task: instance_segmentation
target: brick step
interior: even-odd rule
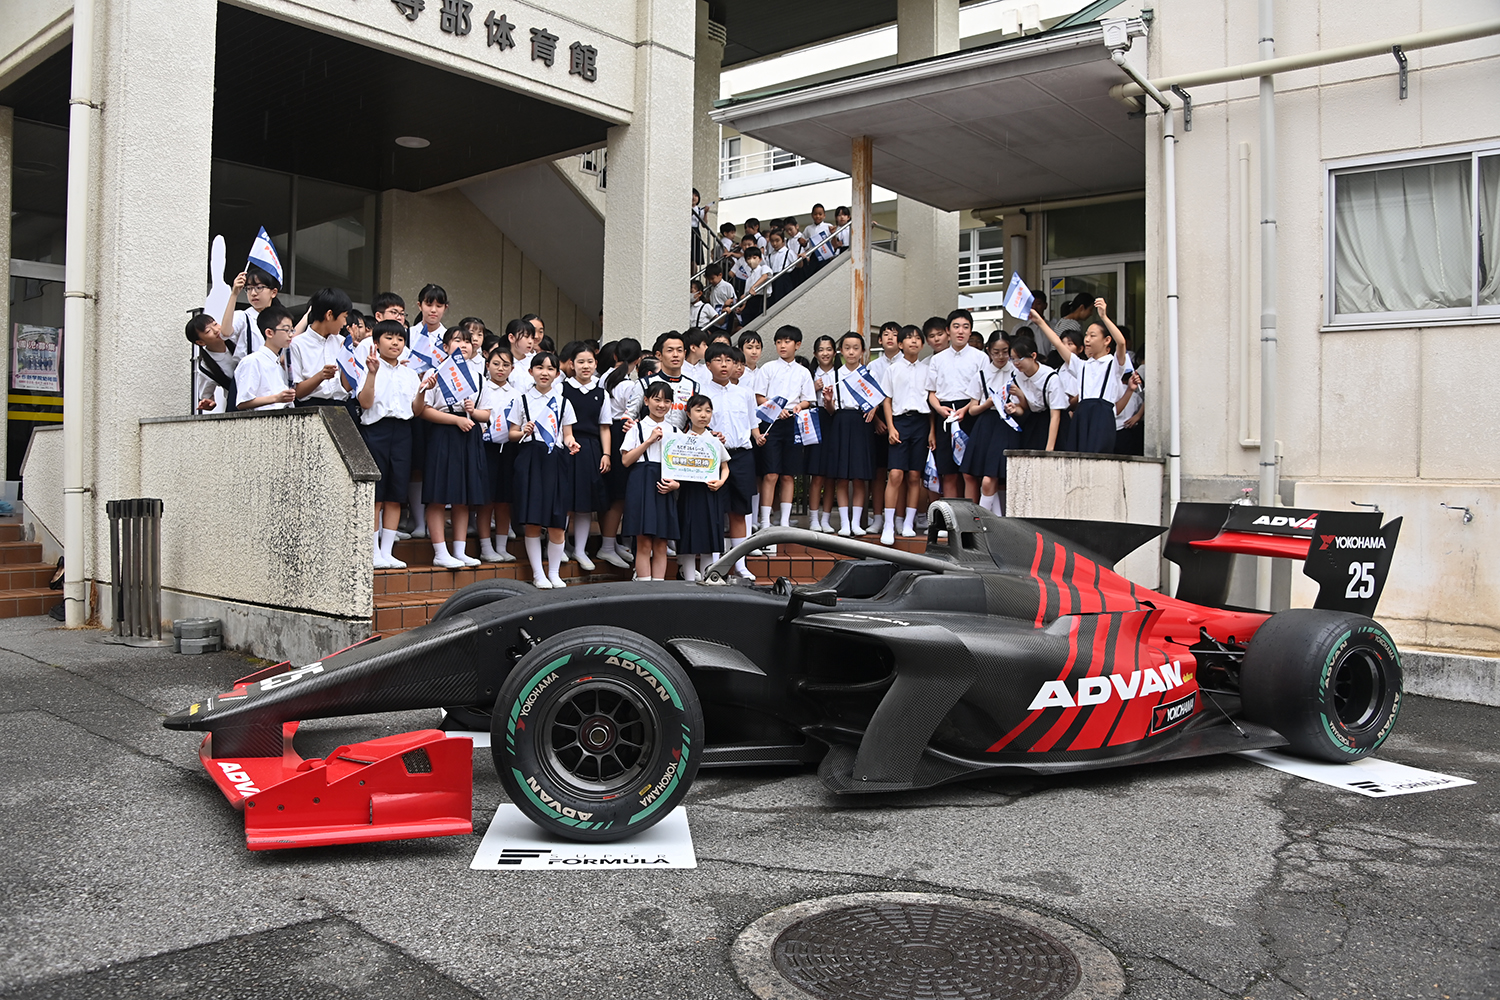
[[[62,602],[62,593],[42,587],[29,587],[0,590],[0,619],[45,615],[54,606]]]
[[[20,564],[37,564],[41,562],[42,554],[42,547],[38,542],[14,541],[0,541],[0,565],[10,566]]]
[[[18,521],[5,520],[0,522],[0,541],[6,542],[23,541],[23,525]]]
[[[18,589],[47,589],[56,568],[48,563],[34,562],[36,563],[20,563],[0,564],[0,591]]]

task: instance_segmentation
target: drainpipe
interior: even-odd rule
[[[1176,192],[1175,175],[1175,148],[1176,142],[1173,106],[1165,96],[1127,62],[1124,50],[1112,49],[1111,59],[1162,108],[1163,131],[1164,224],[1166,244],[1166,288],[1168,351],[1169,440],[1168,445],[1168,523],[1181,499],[1181,420]],[[1179,569],[1176,564],[1168,562],[1168,593],[1175,593],[1179,578]]]
[[[1278,492],[1278,474],[1275,444],[1277,392],[1277,212],[1274,77],[1268,73],[1259,80],[1260,148],[1261,324],[1261,397],[1258,501],[1262,506],[1276,506]],[[1259,56],[1264,63],[1275,58],[1273,31],[1273,0],[1259,0]],[[1269,611],[1271,594],[1271,562],[1269,558],[1257,561],[1257,606]]]
[[[92,102],[94,43],[94,0],[74,0],[72,34],[72,67],[66,207],[66,242],[63,351],[64,393],[63,527],[65,624],[72,629],[83,626],[88,615],[84,582],[84,501],[87,491],[83,475],[84,363],[86,294],[87,222],[91,196],[90,152],[93,117],[99,107]]]

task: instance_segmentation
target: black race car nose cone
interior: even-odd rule
[[[1123,972],[1111,952],[1068,924],[1001,904],[930,894],[870,893],[808,901],[770,913],[747,928],[735,944],[734,961],[741,978],[757,997],[788,1000],[938,1000],[949,997],[970,1000],[1096,1000],[1121,996],[1124,986]]]

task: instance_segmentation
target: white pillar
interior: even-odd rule
[[[872,300],[870,282],[872,260],[871,229],[873,147],[872,138],[860,135],[851,141],[851,168],[852,190],[850,245],[853,269],[851,288],[850,330],[868,338],[870,331]]]
[[[696,0],[696,23],[694,76],[693,161],[692,167],[693,185],[699,192],[704,206],[717,202],[719,198],[720,146],[720,126],[709,117],[720,92],[720,76],[726,37],[724,26],[711,20],[709,3],[705,0]],[[710,211],[710,220],[716,219],[716,214]]]
[[[8,372],[11,322],[9,311],[9,293],[11,246],[12,183],[14,156],[13,109],[0,106],[0,287],[4,297],[0,299],[0,372]],[[0,416],[0,470],[4,470],[7,464],[8,408]]]
[[[959,213],[942,211],[905,196],[897,196],[898,250],[905,256],[904,307],[907,322],[920,324],[931,315],[945,315],[957,305],[957,289]],[[898,63],[906,63],[954,51],[959,49],[958,0],[898,0]]]
[[[611,127],[608,132],[609,166],[608,208],[605,220],[604,275],[604,319],[608,338],[635,337],[647,348],[662,331],[686,327],[690,301],[683,257],[687,253],[693,162],[695,0],[638,0],[634,106],[631,125]],[[680,248],[680,254],[664,248]]]
[[[94,101],[99,104],[88,166],[94,172],[85,247],[68,246],[69,253],[86,252],[84,315],[81,329],[67,329],[65,336],[85,344],[82,363],[64,374],[70,386],[78,388],[77,409],[85,431],[83,482],[86,579],[109,579],[106,500],[140,496],[140,418],[183,412],[186,344],[182,333],[189,308],[202,304],[206,283],[217,3],[213,0],[183,0],[171,8],[172,57],[163,59],[161,24],[126,3],[96,3]],[[174,519],[198,516],[198,512],[174,509],[168,500],[162,530],[171,532]],[[190,461],[237,461],[246,456],[198,456]]]

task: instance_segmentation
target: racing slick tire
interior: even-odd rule
[[[1272,727],[1288,740],[1291,750],[1301,756],[1338,763],[1352,762],[1373,753],[1390,735],[1400,710],[1403,691],[1402,669],[1396,645],[1384,628],[1370,618],[1350,613],[1325,610],[1295,609],[1275,614],[1255,632],[1246,652],[1240,678],[1243,712],[1247,719]]]
[[[683,668],[659,645],[634,632],[615,628],[584,627],[565,631],[538,644],[517,663],[503,682],[493,715],[491,747],[496,767],[508,796],[526,816],[550,833],[577,841],[608,842],[631,836],[668,816],[688,791],[698,767],[704,740],[703,712],[695,691]]]
[[[508,597],[535,592],[533,587],[508,579],[481,580],[463,588],[451,595],[431,618],[429,623],[435,623]],[[489,706],[449,706],[444,708],[447,717],[466,731],[489,731],[492,723]]]

